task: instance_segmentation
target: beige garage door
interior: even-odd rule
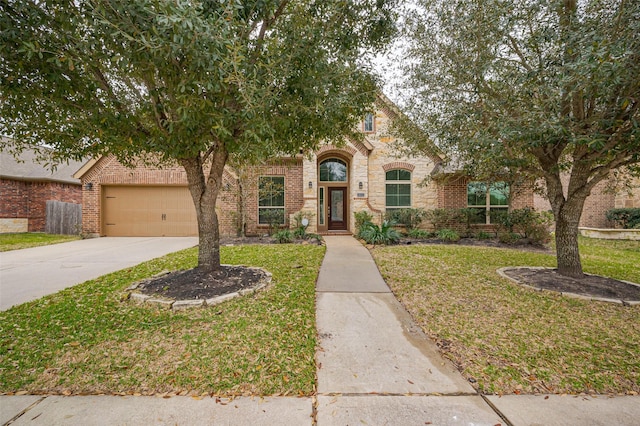
[[[103,189],[103,233],[107,236],[197,236],[197,219],[194,205],[187,187],[147,187],[139,186],[131,187],[107,186]]]

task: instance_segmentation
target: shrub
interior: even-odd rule
[[[480,231],[476,234],[476,238],[482,240],[491,239],[494,237],[493,234],[484,231]]]
[[[381,227],[370,222],[363,224],[359,233],[359,237],[369,244],[385,244],[385,245],[397,243],[401,236],[399,232],[392,227],[396,224],[388,221],[383,221]]]
[[[437,231],[436,236],[439,239],[443,241],[456,242],[460,240],[460,236],[456,231],[449,229],[445,228]]]
[[[640,208],[619,208],[615,209],[612,209],[606,212],[606,218],[611,221],[615,222],[616,224],[624,229],[640,229]]]
[[[524,237],[534,244],[540,244],[549,243],[551,236],[549,229],[553,220],[552,215],[547,212],[539,213],[530,208],[524,208],[500,213],[496,215],[495,222],[498,226],[499,232],[499,238],[504,238],[512,242],[517,237],[511,236],[504,236],[504,234],[513,234],[518,235],[519,239]]]
[[[385,220],[399,224],[403,225],[409,230],[413,229],[418,228],[426,216],[426,211],[421,208],[404,208],[402,209],[397,209],[391,210],[385,213]]]
[[[428,238],[433,234],[423,229],[408,229],[407,232],[407,236],[410,238],[421,239]]]
[[[446,208],[444,209],[434,209],[426,212],[426,217],[433,225],[437,229],[451,229],[460,233],[469,234],[472,224],[477,223],[478,210],[467,208],[460,208],[458,209]]]
[[[359,238],[364,239],[362,236],[362,232],[367,224],[371,224],[373,219],[373,215],[367,211],[362,211],[358,212],[354,212],[355,223],[356,227],[356,236]]]
[[[498,238],[500,242],[507,244],[513,244],[517,242],[522,239],[522,235],[512,232],[502,232],[498,234]]]
[[[290,230],[287,229],[276,232],[273,236],[273,237],[277,243],[281,244],[288,243],[292,243],[294,239],[293,233]]]
[[[268,209],[262,213],[263,217],[267,222],[269,227],[268,229],[269,235],[274,235],[279,229],[280,225],[285,224],[284,210],[278,209]]]

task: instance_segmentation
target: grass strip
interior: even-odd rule
[[[176,312],[126,303],[119,300],[122,290],[134,282],[165,270],[187,269],[196,265],[197,249],[188,249],[92,280],[44,298],[0,312],[0,392],[56,393],[61,394],[157,394],[276,395],[309,395],[315,390],[315,282],[324,253],[324,247],[293,245],[249,245],[222,248],[223,263],[264,267],[274,275],[269,290],[229,301],[214,307]]]
[[[425,332],[437,343],[445,356],[453,361],[463,373],[481,392],[498,394],[525,393],[583,393],[638,394],[640,387],[640,307],[573,299],[554,293],[529,290],[497,275],[496,269],[506,266],[556,266],[554,255],[514,250],[450,245],[425,245],[421,246],[397,246],[374,248],[372,253],[386,281]],[[584,271],[640,283],[640,242],[610,242],[580,238]]]
[[[0,234],[0,252],[8,251],[40,246],[56,244],[80,239],[79,235],[63,235],[39,233],[8,233],[6,234]]]

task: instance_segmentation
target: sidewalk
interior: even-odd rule
[[[640,416],[640,397],[595,398],[550,395],[532,396],[480,396],[451,365],[441,357],[432,341],[425,337],[385,284],[367,250],[351,237],[325,237],[327,251],[317,282],[318,374],[318,394],[316,398],[239,398],[231,401],[208,398],[174,397],[167,399],[152,397],[80,396],[74,397],[46,396],[0,396],[0,424],[31,425],[312,425],[316,418],[318,425],[498,425],[636,425]]]

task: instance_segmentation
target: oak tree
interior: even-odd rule
[[[312,149],[321,141],[340,139],[350,134],[357,138],[356,123],[375,100],[376,82],[365,60],[384,46],[395,31],[394,0],[6,0],[0,4],[0,133],[13,138],[12,149],[49,145],[62,158],[79,158],[111,154],[127,165],[147,161],[178,163],[185,169],[198,220],[199,242],[199,267],[212,270],[220,267],[218,222],[215,209],[224,167],[230,157],[241,163]]]
[[[580,278],[583,274],[578,248],[578,225],[585,200],[595,185],[615,174],[637,173],[640,160],[640,127],[638,123],[640,99],[640,2],[622,0],[421,0],[409,19],[408,76],[406,88],[411,92],[407,113],[473,177],[488,178],[503,175],[544,181],[543,190],[551,205],[555,219],[558,272],[564,275]],[[418,140],[413,148],[418,151],[423,148]],[[563,188],[563,176],[568,176]]]

